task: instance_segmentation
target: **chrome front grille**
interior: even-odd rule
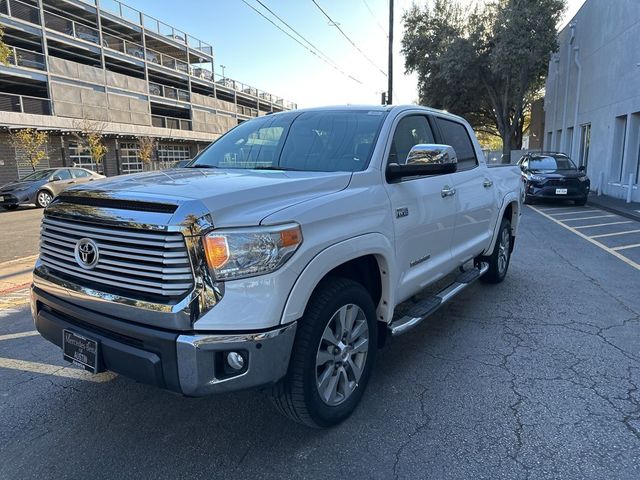
[[[41,262],[54,273],[62,274],[80,285],[108,292],[127,293],[129,297],[137,298],[151,295],[172,298],[182,296],[192,289],[194,285],[193,274],[183,234],[176,232],[157,232],[146,230],[128,229],[101,224],[81,222],[46,216],[42,220],[40,250]],[[91,239],[98,248],[98,261],[92,269],[83,268],[76,258],[75,249],[79,239]]]

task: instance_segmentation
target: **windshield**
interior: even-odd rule
[[[49,169],[45,170],[42,170],[34,172],[22,178],[21,181],[35,181],[44,179],[50,176],[56,170],[54,169]]]
[[[333,111],[324,110],[312,112],[290,112],[282,114],[264,116],[241,124],[214,142],[204,151],[187,168],[263,169],[313,171],[346,171],[351,172],[364,170],[367,166],[377,135],[386,113],[381,111],[355,110]]]
[[[562,170],[575,170],[576,168],[575,164],[566,156],[545,156],[541,157],[533,157],[529,159],[529,169],[537,171],[545,170],[549,171]]]

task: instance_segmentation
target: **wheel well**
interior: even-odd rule
[[[344,263],[336,267],[327,273],[323,279],[334,276],[337,277],[347,278],[362,284],[367,290],[371,296],[374,304],[377,306],[380,301],[382,292],[382,284],[380,271],[378,263],[374,255],[366,255]]]

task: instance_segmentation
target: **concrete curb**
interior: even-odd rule
[[[614,213],[626,218],[640,222],[640,213],[636,213],[636,209],[640,210],[640,206],[636,203],[627,204],[622,201],[617,200],[619,199],[610,199],[606,197],[590,196],[588,200],[588,204],[609,212]],[[618,205],[621,201],[623,205]]]

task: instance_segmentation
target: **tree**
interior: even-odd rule
[[[551,54],[557,50],[556,28],[564,8],[564,0],[493,0],[466,13],[456,0],[435,0],[432,8],[414,6],[404,14],[405,29],[402,42],[406,72],[417,72],[420,102],[466,117],[477,131],[502,138],[504,156],[509,159],[511,150],[521,148],[525,121],[531,102],[542,89]]]
[[[46,148],[48,140],[48,133],[31,128],[27,128],[11,132],[11,143],[16,148],[17,152],[21,152],[25,156],[34,172],[39,163],[48,156]]]
[[[153,159],[157,142],[155,138],[151,137],[140,137],[138,140],[138,158],[142,161],[145,168],[149,168]]]
[[[96,165],[101,165],[102,161],[108,150],[103,141],[105,125],[104,123],[85,119],[74,124],[77,130],[74,134],[80,146],[87,151]]]
[[[4,41],[4,28],[0,24],[0,64],[7,65],[12,54],[12,51],[8,45]]]

